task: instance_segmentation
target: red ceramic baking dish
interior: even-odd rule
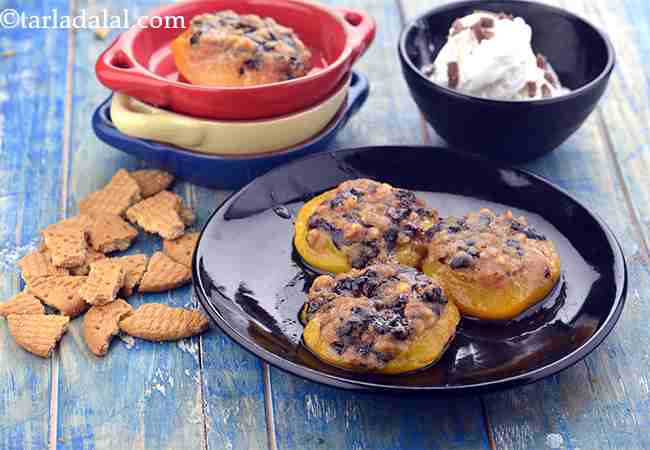
[[[196,0],[167,6],[153,12],[142,22],[145,26],[152,19],[151,27],[135,26],[121,35],[100,56],[96,65],[96,73],[100,82],[107,87],[156,106],[192,116],[224,120],[246,120],[267,118],[290,113],[311,106],[330,95],[371,43],[375,34],[375,24],[372,18],[364,12],[345,8],[330,8],[303,0]],[[153,28],[161,21],[155,17],[183,17],[187,27],[196,14],[231,9],[240,14],[254,14],[271,17],[283,25],[293,28],[312,52],[313,70],[306,76],[287,81],[249,87],[227,87],[192,85],[180,79],[171,54],[170,42],[185,30],[181,28]]]

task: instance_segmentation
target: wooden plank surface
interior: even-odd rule
[[[45,30],[35,33],[29,30],[0,28],[0,52],[8,56],[0,57],[0,302],[14,295],[22,288],[15,264],[17,259],[35,248],[39,229],[59,217],[61,162],[60,144],[62,139],[61,117],[64,109],[66,62],[66,30]],[[0,438],[0,449],[45,448],[48,444],[50,396],[50,361],[38,358],[20,349],[12,339],[3,323],[0,327]],[[67,0],[34,1],[0,1],[0,10],[13,9],[39,15],[56,7],[64,14],[67,10]]]
[[[464,449],[489,448],[478,398],[447,400],[403,398],[365,395],[346,392],[309,382],[273,369],[271,375],[276,435],[279,449]],[[359,71],[367,75],[371,85],[371,94],[365,106],[336,139],[335,147],[394,143],[403,144],[423,144],[420,116],[407,91],[397,59],[396,44],[401,25],[397,4],[391,1],[360,0],[352,3],[338,0],[326,2],[332,5],[341,5],[363,9],[374,17],[378,26],[378,33],[374,44],[357,66]]]
[[[133,346],[116,338],[107,357],[97,358],[88,351],[81,333],[82,318],[74,321],[60,347],[60,364],[58,380],[58,449],[76,449],[107,448],[116,443],[117,435],[123,448],[189,448],[198,449],[203,447],[203,416],[200,399],[201,391],[196,374],[199,370],[196,339],[184,341],[181,345],[164,343],[160,344],[137,340]],[[97,56],[108,43],[96,39],[92,30],[81,30],[75,33],[73,71],[73,99],[67,194],[67,214],[72,215],[77,212],[76,204],[81,198],[105,184],[118,168],[133,169],[140,166],[136,160],[99,143],[88,124],[93,110],[109,93],[96,82],[93,68]],[[141,296],[135,295],[128,299],[134,307],[152,301],[181,306],[191,301],[188,287],[170,293]],[[150,255],[161,246],[159,238],[142,233],[128,253],[143,252]],[[84,9],[92,16],[105,7],[114,11],[117,5],[113,2],[92,3],[78,2],[78,12]],[[132,14],[145,14],[127,3]],[[183,194],[184,187],[181,183],[175,188],[178,193]]]
[[[201,336],[201,353],[203,373],[203,389],[205,402],[206,438],[209,449],[263,449],[268,447],[264,397],[264,379],[261,361],[237,345],[218,329],[213,329],[209,334]],[[198,216],[203,224],[217,206],[225,199],[227,193],[194,186],[191,191]]]
[[[175,343],[151,343],[137,339],[134,345],[116,340],[106,358],[96,358],[87,350],[80,334],[81,319],[71,326],[68,338],[62,343],[58,398],[58,426],[59,448],[80,449],[119,447],[133,449],[208,449],[208,436],[212,443],[209,448],[263,448],[266,443],[262,379],[260,364],[214,330],[199,338],[188,339]],[[143,164],[99,142],[91,130],[89,121],[93,110],[109,94],[95,79],[94,64],[98,55],[116,34],[104,41],[98,40],[90,29],[75,33],[72,123],[67,210],[71,214],[75,214],[77,201],[85,195],[103,185],[118,168],[135,169]],[[120,14],[125,7],[132,19],[148,13],[163,2],[105,1],[79,1],[77,11],[86,10],[88,15],[97,14],[105,8],[111,13]],[[218,201],[212,192],[194,191],[186,183],[177,183],[174,190],[185,198],[197,209],[199,227]],[[148,302],[160,302],[175,306],[197,307],[189,286],[170,293],[130,297],[129,302],[135,306]],[[160,238],[142,234],[129,253],[142,252],[150,254],[161,248]],[[202,355],[204,348],[209,357]]]
[[[645,209],[644,196],[634,193],[634,189],[646,184],[642,182],[644,161],[636,167],[632,163],[619,171],[616,166],[622,155],[630,155],[633,148],[638,150],[630,159],[647,157],[647,102],[647,66],[639,55],[643,48],[643,18],[648,16],[648,7],[641,2],[620,4],[621,8],[612,8],[612,1],[547,1],[582,14],[608,31],[618,51],[618,67],[612,78],[612,82],[598,109],[578,132],[554,153],[526,165],[528,169],[545,176],[566,189],[590,206],[607,221],[619,238],[627,256],[630,275],[630,295],[620,323],[604,344],[584,361],[558,375],[540,383],[484,397],[490,431],[497,448],[511,449],[554,448],[599,449],[635,449],[648,448],[648,355],[646,350],[650,336],[643,318],[650,312],[644,300],[649,289],[647,255],[634,215]],[[412,16],[442,2],[408,0],[404,2],[406,14]],[[431,129],[433,143],[441,141]],[[636,105],[636,112],[632,114],[630,105]],[[645,94],[633,92],[632,86]],[[622,133],[627,137],[617,139]]]

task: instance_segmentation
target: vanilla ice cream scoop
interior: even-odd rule
[[[535,55],[531,47],[532,29],[522,18],[488,12],[476,12],[455,21],[450,29],[447,42],[440,51],[434,62],[431,77],[432,81],[443,86],[465,93],[485,98],[501,100],[528,100],[555,97],[568,92],[561,84],[554,71],[542,55]]]

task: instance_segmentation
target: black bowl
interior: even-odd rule
[[[199,300],[214,323],[239,344],[267,362],[296,375],[328,385],[349,389],[398,393],[471,394],[529,383],[554,374],[578,362],[602,342],[617,321],[623,308],[627,284],[624,256],[615,238],[603,222],[571,196],[538,176],[484,160],[472,155],[441,148],[394,146],[342,150],[301,159],[275,169],[258,178],[225,201],[210,218],[202,231],[193,259],[194,288]],[[301,342],[303,328],[297,316],[315,275],[303,265],[292,246],[294,227],[292,219],[306,200],[347,180],[361,177],[372,178],[414,191],[443,216],[464,214],[484,206],[500,212],[510,208],[517,215],[525,214],[533,226],[554,241],[562,262],[562,280],[548,297],[518,320],[505,325],[462,319],[455,338],[439,362],[423,370],[401,375],[374,375],[345,371],[320,361]]]
[[[463,1],[436,8],[420,16],[404,27],[399,42],[399,54],[403,72],[414,100],[426,119],[441,137],[454,147],[482,154],[491,158],[514,162],[528,161],[555,149],[577,130],[592,111],[605,90],[615,62],[615,52],[607,36],[586,20],[562,9],[529,1]],[[523,18],[533,29],[532,49],[545,55],[557,73],[562,83],[573,92],[556,98],[528,101],[513,101],[491,100],[461,93],[433,83],[422,73],[422,68],[433,62],[442,46],[446,43],[448,30],[455,19],[473,13],[476,9],[509,13]]]

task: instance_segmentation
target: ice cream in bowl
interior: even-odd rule
[[[477,11],[452,22],[447,42],[441,49],[432,65],[422,69],[429,73],[432,81],[443,86],[480,97],[498,100],[530,100],[556,97],[571,91],[562,86],[559,79],[543,54],[534,52],[531,45],[532,37],[532,29],[523,18],[504,13],[495,13],[487,11]]]
[[[399,53],[404,75],[416,104],[437,133],[453,147],[483,154],[493,158],[517,162],[533,159],[558,147],[581,125],[595,107],[605,88],[614,65],[614,51],[606,35],[584,19],[562,9],[527,1],[463,1],[436,8],[420,16],[405,27],[400,38]]]

